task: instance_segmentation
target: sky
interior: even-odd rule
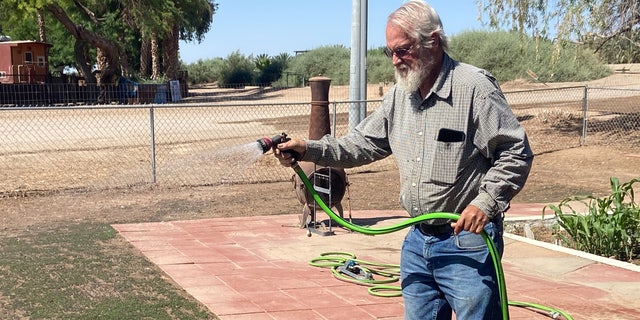
[[[219,5],[209,31],[201,42],[180,42],[180,57],[183,62],[188,64],[203,60],[218,58],[225,58],[236,51],[245,56],[265,54],[275,56],[281,53],[287,53],[293,56],[295,51],[309,50],[324,46],[341,45],[351,48],[351,30],[352,0],[215,0]],[[483,29],[482,23],[478,19],[478,8],[475,0],[427,0],[440,15],[446,34],[450,36],[466,31]],[[367,48],[377,48],[385,45],[385,28],[387,16],[406,0],[368,0]]]

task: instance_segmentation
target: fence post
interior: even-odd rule
[[[337,136],[336,129],[337,131],[337,102],[333,101],[335,102],[332,102],[332,115],[331,113],[332,119],[332,125],[331,133],[335,136]]]
[[[150,132],[151,142],[150,140],[151,146],[151,167],[152,181],[155,185],[156,181],[156,160],[155,139],[155,135],[154,114],[154,109],[152,105],[149,110],[150,110]]]
[[[587,126],[588,124],[587,118],[588,104],[588,87],[589,86],[585,85],[583,91],[583,104],[582,109],[583,109],[582,130],[582,135],[580,139],[580,145],[586,145]]]

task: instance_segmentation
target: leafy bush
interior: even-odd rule
[[[566,44],[560,49],[550,41],[542,39],[521,38],[519,34],[508,32],[467,31],[452,37],[449,52],[453,58],[488,70],[501,82],[524,78],[528,80],[546,82],[585,81],[596,79],[609,75],[612,71],[601,63],[592,52],[578,45]],[[340,45],[320,47],[292,57],[285,53],[272,58],[265,54],[247,57],[236,51],[226,58],[202,61],[186,66],[192,83],[198,83],[218,81],[221,86],[233,86],[251,84],[279,86],[285,87],[300,86],[313,76],[325,76],[332,79],[332,85],[348,85],[350,81],[350,49]],[[394,71],[391,61],[383,53],[384,46],[367,50],[367,82],[376,84],[394,82]]]
[[[224,60],[220,58],[215,58],[217,59],[199,60],[194,63],[186,65],[185,67],[188,73],[188,79],[191,84],[208,83],[212,83],[216,81],[220,78],[220,71],[224,62]]]
[[[573,197],[562,200],[557,206],[549,204],[549,208],[554,212],[557,219],[557,224],[561,231],[556,233],[559,239],[570,246],[582,251],[606,257],[613,257],[619,260],[626,261],[637,258],[640,254],[640,206],[635,202],[633,184],[640,181],[640,179],[634,179],[620,185],[618,178],[612,177],[610,181],[612,192],[608,197],[598,198],[591,196]],[[577,203],[587,206],[589,212],[583,213],[576,212],[571,203]],[[546,206],[543,210],[543,217],[545,212]]]
[[[517,33],[500,31],[496,32],[468,31],[452,37],[450,47],[450,55],[460,61],[474,65],[488,70],[501,82],[522,78],[530,80],[545,82],[585,81],[601,78],[610,74],[611,70],[602,64],[592,52],[579,46],[568,44],[560,48],[550,41],[542,39],[521,38]],[[530,73],[537,78],[532,79]]]
[[[261,55],[256,58],[256,68],[258,69],[259,73],[256,79],[257,84],[263,86],[270,86],[280,78],[291,60],[291,58],[287,53],[282,53],[277,56],[272,58],[267,55]]]
[[[303,76],[305,81],[312,77],[321,76],[328,77],[332,79],[331,85],[344,85],[349,84],[350,66],[350,50],[340,45],[334,46],[324,46],[308,51],[293,58],[286,72],[292,74],[298,74]]]
[[[238,87],[254,83],[255,76],[254,71],[254,67],[255,65],[251,57],[247,57],[236,51],[229,55],[224,61],[220,69],[220,77],[217,84],[221,87]]]
[[[367,77],[368,83],[378,84],[379,83],[391,83],[395,82],[394,73],[394,69],[390,59],[383,52],[384,46],[376,49],[372,49],[368,51],[367,62]]]

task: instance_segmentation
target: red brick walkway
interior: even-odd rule
[[[403,309],[401,297],[386,298],[369,295],[366,287],[336,280],[328,269],[310,266],[307,262],[324,252],[335,251],[350,252],[367,261],[398,264],[399,250],[404,232],[378,236],[369,236],[347,232],[339,228],[332,228],[336,235],[307,237],[305,231],[296,227],[298,219],[295,215],[211,219],[152,223],[113,225],[121,234],[179,285],[223,320],[250,319],[402,319]],[[628,264],[614,266],[572,254],[538,246],[526,240],[507,238],[503,260],[509,300],[530,302],[565,311],[575,319],[640,319],[640,267]],[[393,224],[407,217],[403,212],[359,211],[352,213],[355,223],[377,227]],[[540,216],[540,205],[513,205],[509,216]],[[511,319],[550,319],[534,311],[517,307],[510,307]]]

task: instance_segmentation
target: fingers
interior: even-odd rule
[[[279,161],[282,166],[288,167],[292,166],[295,161],[296,163],[296,159],[293,156],[291,152],[283,151],[282,151],[278,149],[274,149],[274,154]]]
[[[476,234],[480,234],[489,220],[488,216],[478,208],[470,205],[466,208],[462,212],[459,219],[451,224],[454,234],[458,234],[462,231],[466,231],[471,232]]]
[[[306,150],[306,143],[304,140],[294,139],[289,140],[289,141],[281,143],[274,148],[274,154],[281,164],[281,165],[289,167],[298,160],[300,159]]]

